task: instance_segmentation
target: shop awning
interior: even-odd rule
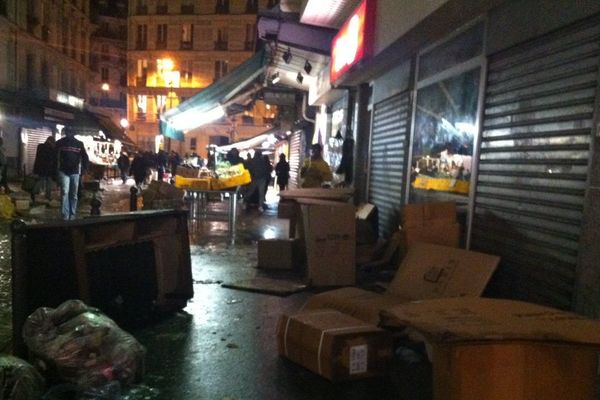
[[[227,113],[227,107],[240,93],[248,88],[263,72],[266,62],[266,58],[264,48],[236,68],[223,78],[204,89],[196,95],[161,115],[160,129],[162,134],[173,139],[183,140],[183,132],[193,129],[219,119]]]
[[[252,149],[271,150],[274,148],[275,144],[282,140],[278,135],[280,128],[272,128],[256,136],[223,146],[216,147],[215,150],[220,153],[226,153],[234,147],[240,151],[244,151]]]

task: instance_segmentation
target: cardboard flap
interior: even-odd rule
[[[499,257],[477,252],[437,245],[422,243],[415,243],[409,250],[389,287],[388,292],[394,295],[414,300],[449,297],[480,297],[500,261]]]
[[[404,304],[389,308],[382,312],[382,323],[386,326],[413,328],[435,342],[457,342],[491,340],[526,340],[568,342],[596,346],[600,346],[600,321],[588,319],[576,314],[534,304],[509,300],[477,298],[456,298],[429,300]]]

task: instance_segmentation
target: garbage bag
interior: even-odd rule
[[[14,217],[15,213],[15,206],[11,199],[8,195],[0,195],[0,218],[9,219]]]
[[[25,361],[15,357],[3,355],[0,358],[0,399],[5,400],[38,400],[43,393],[45,384],[44,380],[35,368]]]
[[[39,308],[28,317],[24,325],[22,334],[25,342],[35,363],[50,380],[75,384],[82,388],[102,386],[112,381],[118,381],[127,384],[139,381],[143,375],[145,348],[131,335],[118,327],[116,323],[95,308],[88,306],[79,300],[68,300],[55,309],[45,307]]]

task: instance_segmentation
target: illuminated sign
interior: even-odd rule
[[[374,38],[375,8],[375,0],[364,0],[345,23],[333,40],[332,47],[332,53],[330,69],[330,76],[331,82],[335,82],[354,65],[361,60],[372,57]]]

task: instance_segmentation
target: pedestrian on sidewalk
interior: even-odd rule
[[[45,193],[45,197],[48,201],[51,200],[51,192],[53,183],[56,179],[56,163],[57,161],[55,137],[52,135],[47,138],[45,142],[38,144],[36,151],[36,155],[34,163],[33,172],[35,174],[40,178],[40,182],[43,186]],[[38,193],[35,189],[33,193]]]
[[[124,151],[122,151],[118,159],[117,160],[117,165],[120,171],[121,178],[123,184],[126,184],[127,179],[130,166],[130,162],[128,154]]]
[[[277,178],[277,182],[280,191],[286,191],[289,180],[289,174],[290,168],[289,164],[286,160],[285,154],[281,153],[279,156],[279,161],[276,165],[275,170]]]
[[[80,177],[87,168],[89,159],[83,143],[75,138],[75,132],[73,128],[68,126],[64,128],[65,136],[56,142],[57,162],[58,177],[61,188],[61,205],[62,215],[64,220],[75,220],[78,202],[78,190],[80,181]]]
[[[268,180],[270,172],[264,159],[261,150],[256,149],[253,157],[248,164],[248,168],[251,176],[251,182],[248,187],[244,197],[244,205],[247,206],[248,202],[255,192],[258,192],[258,198],[257,200],[259,213],[264,211],[266,184]]]
[[[302,188],[320,188],[324,182],[333,181],[333,175],[330,166],[322,157],[323,147],[317,143],[312,145],[311,146],[311,155],[309,159],[305,160],[304,164],[301,169],[301,176],[303,179]]]

